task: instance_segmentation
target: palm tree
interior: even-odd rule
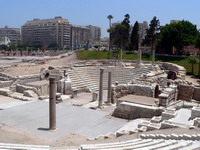
[[[111,21],[113,18],[113,16],[112,15],[108,15],[107,17],[109,20],[109,27],[111,31]],[[109,31],[109,52],[111,48],[111,36],[110,35],[111,33]]]
[[[195,65],[198,61],[196,57],[190,57],[189,59],[189,63],[193,66],[192,67],[191,71],[194,76],[194,63]]]

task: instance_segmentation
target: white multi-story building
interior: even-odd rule
[[[83,26],[71,25],[71,36],[70,40],[71,44],[69,45],[71,45],[71,49],[78,49],[82,48],[86,45],[89,40],[89,36],[90,32],[89,28]]]
[[[10,28],[7,26],[3,27],[5,28],[0,28],[0,38],[4,40],[3,41],[8,38],[10,40],[10,44],[16,45],[20,43],[21,41],[21,36],[20,29],[18,28]]]
[[[148,25],[147,21],[143,21],[143,23],[139,23],[139,33],[140,39],[145,39],[145,37],[147,33]]]
[[[97,26],[95,26],[89,25],[85,27],[89,28],[89,33],[90,31],[89,36],[89,40],[92,41],[100,41],[101,37],[101,28]]]
[[[47,47],[52,44],[57,44],[58,48],[62,49],[66,48],[70,48],[70,25],[68,20],[61,17],[56,17],[53,19],[33,19],[32,21],[28,21],[21,27],[22,35],[22,43],[25,44],[36,45],[40,45],[43,47]]]
[[[6,36],[2,37],[0,37],[0,45],[7,45],[11,44],[11,43],[10,39]]]

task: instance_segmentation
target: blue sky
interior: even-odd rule
[[[187,20],[197,25],[198,29],[200,29],[200,0],[0,0],[1,7],[0,8],[0,28],[6,25],[10,27],[21,27],[25,22],[34,18],[45,19],[49,18],[53,18],[56,16],[61,16],[69,20],[71,24],[80,25],[90,25],[88,24],[99,26],[102,28],[102,36],[108,36],[107,31],[108,26],[108,22],[107,15],[111,14],[114,16],[113,21],[114,22],[123,20],[124,15],[128,13],[131,17],[131,24],[133,24],[136,20],[140,22],[145,21],[150,21],[155,15],[160,21],[161,25],[167,24],[171,20]]]

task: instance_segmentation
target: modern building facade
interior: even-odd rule
[[[147,33],[148,25],[147,21],[143,21],[143,23],[139,23],[139,36],[142,41],[143,38],[144,40]]]
[[[78,49],[82,48],[86,45],[89,40],[90,31],[89,28],[83,26],[71,25],[70,43],[71,49]]]
[[[170,20],[170,24],[173,23],[181,22],[181,20]]]
[[[15,45],[20,44],[21,40],[21,33],[19,28],[10,28],[7,26],[3,27],[5,28],[0,28],[0,38],[3,39],[7,39],[7,37],[10,41],[10,44]]]
[[[59,49],[70,48],[70,25],[68,20],[63,18],[59,16],[52,19],[33,19],[32,21],[28,21],[21,27],[22,37],[22,43],[24,44],[37,45],[41,45],[41,47],[46,47],[46,48],[53,44],[56,45]]]
[[[6,36],[2,37],[0,37],[0,45],[10,45],[11,43],[10,39]]]
[[[85,27],[89,28],[89,33],[90,31],[89,36],[89,40],[92,41],[100,41],[101,37],[101,28],[97,26],[95,26],[89,25]]]

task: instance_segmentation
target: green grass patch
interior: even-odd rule
[[[116,53],[111,53],[107,51],[94,51],[82,50],[78,50],[80,51],[76,51],[77,57],[79,60],[83,60],[106,59],[113,59],[117,58],[117,55]],[[176,57],[164,56],[156,56],[155,59],[155,61],[165,62],[169,62],[177,64],[186,68],[186,72],[189,74],[191,74],[191,66],[192,66],[189,62],[189,58]],[[125,54],[124,52],[123,57],[123,59],[126,60],[137,60],[137,54]],[[152,56],[150,55],[142,55],[142,60],[145,61],[152,61]],[[198,73],[198,64],[195,64],[194,67],[194,74],[197,75]],[[119,56],[118,56],[119,59],[121,57]]]

